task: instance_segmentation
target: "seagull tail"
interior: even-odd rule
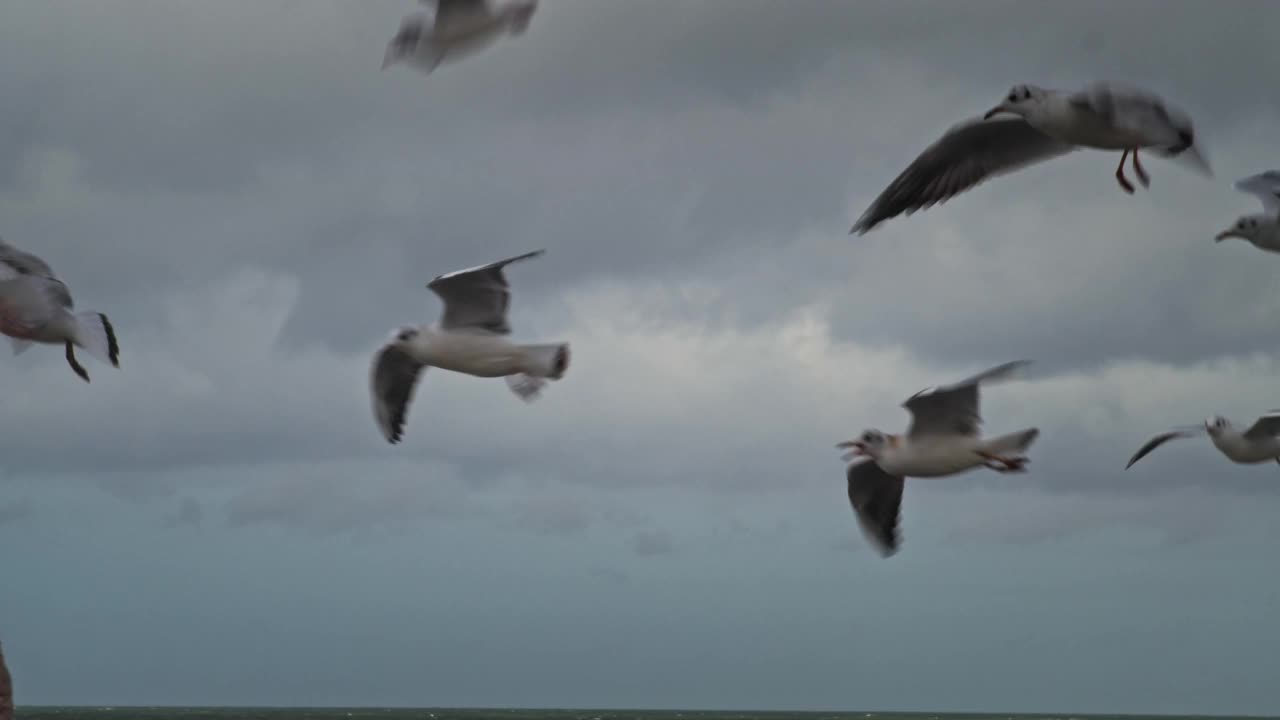
[[[1004,455],[1012,453],[1023,453],[1030,447],[1037,438],[1040,432],[1038,428],[1030,428],[997,437],[990,440],[987,445],[988,451],[998,455]]]
[[[98,312],[84,312],[76,315],[76,331],[75,344],[103,362],[108,363],[115,367],[119,367],[119,348],[114,329],[106,315]]]
[[[526,374],[535,377],[543,377],[553,380],[560,380],[567,370],[570,360],[569,343],[559,343],[557,344],[533,345],[523,346],[528,367]]]

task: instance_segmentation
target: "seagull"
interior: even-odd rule
[[[1006,379],[1030,361],[1023,360],[1003,364],[949,386],[927,388],[909,398],[902,406],[912,414],[912,422],[905,436],[887,434],[875,429],[867,430],[857,439],[837,444],[837,448],[851,450],[842,457],[847,462],[860,455],[868,459],[847,468],[848,495],[861,530],[883,556],[892,556],[900,546],[899,526],[901,501],[905,477],[938,477],[956,474],[981,466],[1003,472],[1022,472],[1029,459],[1022,455],[1038,436],[1038,428],[1026,429],[993,438],[983,438],[980,432],[979,385]]]
[[[382,70],[400,61],[408,61],[429,75],[441,64],[460,59],[494,43],[503,34],[520,35],[526,30],[536,9],[536,0],[517,0],[495,8],[486,0],[421,0],[423,5],[435,5],[434,18],[430,22],[420,14],[409,15],[402,20],[399,30],[389,43],[385,51]]]
[[[14,716],[13,694],[11,676],[5,662],[2,647],[0,647],[0,720],[13,720]]]
[[[401,440],[408,410],[418,379],[428,365],[480,377],[504,377],[513,393],[527,402],[534,401],[548,380],[560,380],[568,368],[570,357],[569,344],[516,344],[506,339],[511,330],[506,317],[511,294],[503,270],[509,264],[542,255],[545,250],[538,250],[488,264],[438,276],[426,285],[445,303],[439,322],[431,326],[401,328],[374,356],[370,377],[374,417],[384,437],[393,445]]]
[[[1264,212],[1240,217],[1233,226],[1217,234],[1215,239],[1219,242],[1232,237],[1244,239],[1260,249],[1272,252],[1280,252],[1280,171],[1271,170],[1239,180],[1235,184],[1235,189],[1257,196],[1263,204]]]
[[[34,343],[65,345],[66,360],[74,372],[86,382],[90,381],[87,371],[76,359],[74,348],[79,347],[103,361],[119,368],[119,349],[113,326],[105,314],[97,312],[72,313],[73,301],[68,288],[42,259],[0,240],[0,333],[10,337],[14,355],[22,353]]]
[[[1280,410],[1270,410],[1242,432],[1236,429],[1229,420],[1220,416],[1214,416],[1206,420],[1202,426],[1192,426],[1172,430],[1155,436],[1140,448],[1127,463],[1126,470],[1155,449],[1173,439],[1191,437],[1206,432],[1214,446],[1231,461],[1238,464],[1255,464],[1274,460],[1280,464]]]
[[[881,222],[904,213],[908,215],[947,200],[991,178],[1075,151],[1078,147],[1123,151],[1115,176],[1123,191],[1132,194],[1135,189],[1124,174],[1124,160],[1132,154],[1132,166],[1144,188],[1149,186],[1149,177],[1137,158],[1140,148],[1165,157],[1187,156],[1202,173],[1212,176],[1212,170],[1196,145],[1194,129],[1188,116],[1149,92],[1099,83],[1079,91],[1065,92],[1028,85],[1015,85],[1002,101],[979,118],[972,118],[951,127],[944,135],[921,153],[876,199],[853,226],[849,234],[865,234]]]

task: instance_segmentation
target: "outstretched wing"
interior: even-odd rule
[[[888,557],[897,552],[901,540],[899,531],[901,502],[904,484],[904,477],[887,474],[874,460],[867,460],[851,466],[847,469],[848,496],[861,530],[882,556]]]
[[[21,275],[33,275],[57,279],[51,267],[40,258],[32,254],[21,250],[0,239],[0,279]]]
[[[1244,178],[1235,183],[1235,188],[1240,191],[1255,195],[1262,203],[1267,212],[1276,215],[1280,215],[1280,171],[1272,170]]]
[[[979,408],[979,388],[981,384],[1006,379],[1031,361],[1021,360],[1003,364],[948,386],[926,389],[909,398],[902,406],[912,414],[912,421],[907,433],[908,437],[918,437],[926,435],[976,435],[982,421]]]
[[[392,444],[398,443],[402,438],[408,410],[413,398],[417,383],[426,366],[403,348],[394,344],[388,344],[379,350],[375,357],[371,368],[370,381],[371,396],[375,420],[385,439]]]
[[[1133,466],[1138,461],[1162,445],[1174,439],[1191,437],[1198,432],[1188,429],[1182,430],[1173,430],[1154,436],[1135,453],[1126,465],[1126,470]]]
[[[1258,440],[1275,437],[1280,435],[1280,410],[1272,410],[1267,413],[1256,420],[1254,424],[1244,431],[1243,436],[1250,440]]]
[[[490,14],[490,9],[487,0],[422,0],[422,4],[434,6],[434,22],[436,28],[445,28],[456,23],[480,16],[486,16]]]
[[[991,178],[1073,151],[1075,146],[1055,140],[1035,129],[1021,118],[1000,117],[988,120],[974,119],[956,125],[920,154],[875,200],[854,225],[850,233],[864,234],[882,222],[904,213],[908,215],[947,200]]]
[[[426,286],[441,298],[445,305],[441,321],[442,328],[455,330],[470,329],[505,335],[511,332],[506,315],[510,297],[509,285],[502,270],[509,264],[541,255],[545,250],[538,250],[485,265],[453,272],[437,277]]]

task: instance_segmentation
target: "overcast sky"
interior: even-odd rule
[[[121,369],[86,360],[93,384],[81,383],[52,346],[0,357],[0,631],[21,704],[456,705],[1252,713],[1280,713],[1274,654],[1279,641],[1280,466],[1231,466],[1203,439],[1168,445],[1126,473],[1124,461],[1152,433],[1220,412],[1242,424],[1280,403],[1280,258],[1212,235],[1258,204],[1231,181],[1276,165],[1279,3],[767,0],[542,0],[528,32],[427,77],[401,66],[379,72],[384,47],[410,0],[31,0],[5,7],[0,35],[0,236],[45,258],[71,286],[79,307],[109,313],[121,341]],[[1117,156],[1085,151],[990,183],[946,204],[850,238],[847,228],[888,182],[946,127],[989,108],[1018,82],[1070,89],[1103,78],[1156,90],[1192,115],[1216,174],[1212,181],[1152,157],[1150,191],[1124,196],[1112,176]],[[536,404],[524,405],[501,383],[434,371],[425,375],[401,446],[378,436],[367,400],[367,363],[394,326],[433,320],[440,304],[422,285],[436,274],[538,248],[548,254],[510,269],[515,337],[572,343],[573,366]],[[884,561],[863,542],[847,503],[837,443],[871,425],[898,432],[909,419],[898,403],[917,390],[1020,357],[1036,361],[1025,381],[990,388],[983,400],[988,432],[1040,426],[1029,473],[907,482],[901,554]]]

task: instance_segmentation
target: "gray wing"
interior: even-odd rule
[[[1257,419],[1254,424],[1244,431],[1243,436],[1248,439],[1252,440],[1256,440],[1274,437],[1280,435],[1280,411],[1276,410],[1272,410]]]
[[[486,265],[454,272],[439,276],[426,285],[441,298],[445,306],[441,321],[442,328],[455,330],[464,329],[478,330],[503,335],[509,334],[511,330],[507,320],[510,292],[503,270],[508,264],[542,255],[546,250],[537,250]]]
[[[848,496],[861,530],[882,556],[889,557],[898,551],[901,539],[899,530],[901,503],[904,485],[903,477],[888,474],[871,459],[855,464],[847,468]]]
[[[1019,360],[1000,365],[948,386],[925,389],[908,399],[902,406],[912,414],[912,421],[907,433],[908,437],[918,437],[924,435],[977,435],[982,421],[979,408],[979,388],[981,384],[1006,379],[1031,361]]]
[[[14,720],[14,714],[13,693],[11,676],[5,662],[2,646],[0,648],[0,720]]]
[[[1190,429],[1182,429],[1180,430],[1174,430],[1159,434],[1153,437],[1134,454],[1126,465],[1126,470],[1133,466],[1137,462],[1160,446],[1174,439],[1192,437],[1198,432]]]
[[[1235,189],[1254,195],[1260,199],[1266,211],[1274,215],[1280,215],[1280,171],[1271,170],[1242,179],[1235,183]]]
[[[37,256],[20,250],[0,239],[0,279],[22,275],[33,275],[51,278],[57,278],[50,266]]]
[[[434,6],[434,22],[436,27],[446,27],[461,20],[481,16],[487,16],[491,13],[487,0],[422,0],[422,4]]]
[[[1033,128],[1021,118],[998,117],[988,120],[969,120],[954,126],[916,158],[876,199],[853,226],[851,233],[864,234],[883,221],[904,213],[908,215],[946,201],[986,180],[1073,151],[1075,146],[1055,140]]]
[[[402,348],[392,343],[381,349],[375,356],[371,370],[371,393],[375,420],[385,439],[392,444],[398,443],[402,438],[408,410],[413,398],[417,383],[426,366]]]

